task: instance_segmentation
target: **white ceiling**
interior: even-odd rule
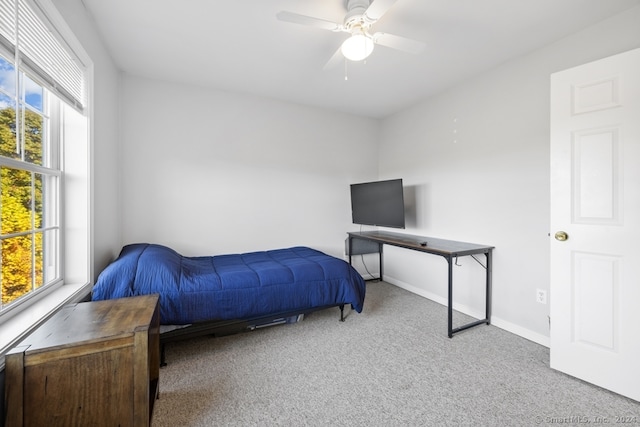
[[[365,64],[348,62],[346,69],[344,63],[328,70],[322,69],[348,35],[276,20],[276,13],[282,10],[342,23],[346,9],[344,0],[81,0],[93,17],[115,62],[125,73],[174,82],[182,82],[230,91],[250,94],[377,118],[385,117],[512,58],[525,54],[606,18],[639,4],[640,0],[398,0],[372,29],[423,41],[427,46],[420,55],[412,55],[378,45]]]

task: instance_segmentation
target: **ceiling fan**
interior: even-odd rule
[[[322,19],[286,11],[282,11],[276,14],[278,20],[293,23],[329,30],[335,32],[345,32],[350,34],[326,65],[325,69],[331,66],[343,57],[352,61],[360,61],[366,59],[373,51],[375,45],[380,45],[418,55],[426,45],[422,42],[391,34],[382,32],[371,33],[371,27],[392,7],[396,0],[345,0],[347,11],[342,24]]]

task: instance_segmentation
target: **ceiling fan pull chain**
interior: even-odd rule
[[[346,82],[348,79],[348,62],[346,58],[344,58],[344,62],[345,80]]]

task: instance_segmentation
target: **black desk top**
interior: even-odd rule
[[[353,238],[358,238],[391,245],[448,257],[455,257],[483,253],[488,253],[495,247],[485,245],[456,241],[435,238],[431,237],[382,231],[366,231],[362,232],[348,232],[348,235]]]

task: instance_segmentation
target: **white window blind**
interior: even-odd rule
[[[36,13],[27,0],[0,0],[0,43],[16,56],[16,64],[28,70],[38,78],[42,84],[82,112],[86,104],[86,88],[85,67],[73,53],[63,45],[47,25],[41,16]]]

